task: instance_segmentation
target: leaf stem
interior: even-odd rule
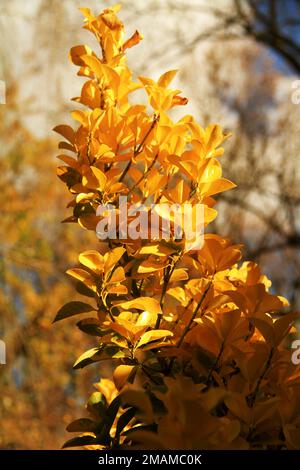
[[[177,347],[180,347],[182,344],[186,335],[190,329],[191,326],[206,297],[207,294],[212,284],[212,281],[209,281],[208,285],[207,285],[203,294],[189,322],[186,326],[181,337],[178,342]]]
[[[134,158],[137,157],[142,150],[142,148],[146,140],[155,126],[159,119],[159,115],[154,114],[153,120],[149,129],[148,130],[140,143],[134,151]],[[132,164],[132,159],[130,159],[128,163],[120,177],[119,182],[122,182],[129,170]]]
[[[171,261],[169,265],[165,268],[164,273],[164,279],[162,291],[160,301],[160,306],[162,311],[163,309],[163,304],[166,293],[168,286],[168,284],[175,268],[175,267],[181,256],[181,253],[176,259],[173,254],[172,256],[171,254]],[[155,328],[158,329],[160,325],[162,317],[162,313],[158,315],[156,323]]]
[[[269,368],[270,367],[274,352],[274,348],[271,348],[267,361],[263,370],[258,380],[255,388],[254,391],[249,394],[246,398],[249,407],[251,408],[254,406],[257,396],[261,383],[265,376]]]

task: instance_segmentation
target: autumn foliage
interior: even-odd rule
[[[77,267],[67,270],[83,300],[66,303],[57,314],[55,321],[82,314],[77,324],[79,329],[93,337],[94,347],[80,354],[73,367],[77,370],[94,363],[107,364],[111,367],[111,380],[104,378],[98,383],[87,404],[89,416],[72,422],[67,429],[79,434],[66,442],[65,447],[86,446],[93,448],[211,449],[300,448],[300,369],[292,363],[286,340],[293,327],[295,315],[284,311],[288,301],[269,292],[271,283],[254,262],[241,262],[241,246],[231,244],[229,240],[208,232],[207,227],[203,246],[198,250],[190,249],[184,236],[180,241],[174,235],[168,240],[142,237],[136,240],[115,238],[99,242],[99,249],[80,253]],[[203,128],[189,114],[174,123],[168,113],[171,108],[187,103],[178,90],[169,87],[176,71],[167,71],[156,81],[142,76],[135,82],[126,62],[126,52],[143,38],[137,31],[128,39],[124,40],[124,26],[116,15],[118,6],[104,10],[98,17],[82,7],[86,29],[94,35],[100,47],[100,57],[86,45],[71,48],[70,59],[79,68],[78,75],[86,78],[80,96],[73,99],[82,106],[71,113],[78,123],[75,129],[63,124],[54,129],[66,139],[58,147],[67,153],[58,156],[63,163],[57,173],[73,196],[69,206],[73,213],[65,221],[78,223],[85,230],[95,231],[101,217],[96,214],[99,204],[112,204],[118,213],[119,194],[126,196],[128,204],[177,203],[204,204],[205,228],[217,215],[214,196],[233,187],[233,183],[222,177],[220,158],[223,152],[222,143],[226,138],[218,124]],[[134,104],[130,96],[138,88],[145,89],[149,105]]]

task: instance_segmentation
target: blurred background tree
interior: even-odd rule
[[[59,309],[61,301],[65,302],[75,292],[65,281],[64,270],[74,262],[78,248],[84,248],[82,236],[72,237],[70,227],[58,223],[62,215],[61,208],[67,203],[58,186],[54,184],[55,170],[53,158],[54,146],[50,139],[36,139],[22,125],[14,113],[17,88],[8,88],[7,93],[9,108],[5,106],[0,107],[1,125],[1,148],[0,169],[2,182],[0,197],[1,210],[0,293],[0,337],[5,340],[7,353],[6,365],[0,366],[1,399],[0,406],[1,419],[0,438],[0,448],[38,448],[59,447],[62,438],[63,426],[61,416],[67,424],[70,416],[74,417],[82,402],[81,396],[89,389],[89,385],[93,380],[92,373],[84,377],[70,376],[73,360],[73,341],[89,345],[79,332],[76,336],[73,332],[71,341],[68,325],[61,329],[56,329],[52,324],[54,312]]]
[[[1,414],[0,448],[58,448],[64,440],[62,418],[67,423],[77,416],[92,382],[100,379],[97,368],[69,376],[76,354],[74,344],[82,343],[82,349],[86,348],[86,338],[79,330],[76,336],[68,323],[57,328],[50,325],[58,308],[75,294],[63,272],[74,263],[78,252],[93,248],[94,236],[87,247],[87,236],[58,222],[67,216],[65,207],[68,202],[60,183],[55,176],[55,140],[50,131],[57,121],[65,121],[72,104],[68,99],[79,94],[80,78],[74,79],[72,67],[67,58],[68,50],[77,40],[78,44],[89,41],[86,31],[77,34],[81,16],[76,7],[86,6],[98,12],[112,3],[107,1],[51,0],[2,0],[0,7],[0,80],[4,80],[7,88],[6,105],[0,105],[1,234],[0,259],[0,337],[7,343],[7,365],[0,366]],[[191,98],[188,107],[204,126],[215,121],[234,134],[227,143],[223,162],[225,176],[238,184],[237,189],[219,198],[219,217],[214,230],[248,246],[245,257],[257,260],[272,280],[276,292],[288,297],[294,310],[300,307],[299,283],[300,257],[300,170],[299,159],[300,137],[300,106],[292,103],[293,82],[300,77],[300,0],[175,0],[125,0],[121,14],[130,35],[136,27],[149,39],[138,48],[138,60],[130,64],[137,74],[150,74],[155,78],[169,66],[180,68],[178,85]]]

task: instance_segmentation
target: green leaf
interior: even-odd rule
[[[87,410],[92,414],[95,419],[103,418],[105,416],[106,410],[106,404],[107,406],[106,400],[103,394],[97,391],[92,394],[89,398],[87,405]]]
[[[79,329],[85,333],[92,336],[96,336],[100,337],[106,334],[107,330],[102,330],[99,323],[98,319],[94,318],[87,318],[80,321],[76,324]]]
[[[96,437],[88,435],[83,435],[85,436],[78,436],[66,441],[62,447],[62,449],[70,447],[74,447],[97,444],[97,440]]]
[[[79,314],[95,311],[94,307],[86,303],[78,301],[71,301],[63,306],[58,312],[54,320],[54,322]]]
[[[73,366],[74,369],[77,369],[82,368],[94,362],[100,361],[101,355],[103,348],[96,348],[98,347],[87,350],[83,353],[75,362]]]
[[[88,297],[93,298],[95,297],[95,293],[81,282],[77,282],[76,287],[75,287],[77,292],[82,295]]]
[[[117,396],[111,403],[105,411],[105,415],[102,420],[97,426],[97,442],[103,445],[108,446],[110,445],[111,441],[110,431],[112,426],[114,422],[120,406],[121,400],[120,396]]]
[[[81,418],[72,422],[67,426],[66,430],[69,432],[94,432],[96,427],[96,423],[90,419],[88,418]]]
[[[116,430],[116,436],[120,436],[120,435],[123,430],[133,418],[135,416],[136,412],[136,408],[134,407],[127,409],[120,417],[118,420]]]
[[[95,210],[94,209],[89,202],[85,202],[87,203],[78,203],[74,208],[73,212],[74,216],[79,218],[84,216],[87,215],[95,214]]]
[[[117,396],[111,403],[108,408],[107,411],[105,418],[105,428],[107,433],[109,434],[109,432],[112,426],[117,414],[121,404],[121,397],[119,396]]]
[[[122,433],[122,436],[127,436],[131,437],[132,434],[133,436],[135,432],[140,431],[144,431],[157,432],[157,424],[153,423],[154,424],[150,424],[142,425],[138,424],[137,426],[133,427]]]
[[[168,330],[152,330],[145,332],[141,337],[137,346],[139,348],[151,342],[157,341],[167,337],[173,336],[173,333]]]
[[[125,353],[121,350],[119,346],[111,345],[103,345],[97,348],[93,348],[83,353],[76,361],[73,366],[74,369],[82,368],[90,364],[104,360],[125,358]]]

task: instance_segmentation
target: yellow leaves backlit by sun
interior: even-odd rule
[[[69,269],[68,274],[77,281],[77,291],[88,298],[88,302],[71,301],[59,310],[55,321],[77,315],[87,315],[76,324],[81,330],[95,338],[96,346],[82,354],[73,365],[78,369],[92,363],[108,362],[113,369],[113,382],[103,378],[86,406],[92,418],[74,422],[68,430],[82,433],[65,445],[106,449],[132,445],[144,448],[185,449],[246,448],[295,448],[299,441],[296,427],[300,425],[300,414],[293,414],[299,394],[299,368],[292,365],[285,347],[287,335],[292,331],[295,314],[281,313],[287,306],[286,300],[269,292],[271,283],[254,262],[241,262],[241,247],[218,235],[205,233],[201,247],[189,243],[184,229],[182,240],[176,236],[175,215],[167,210],[168,204],[203,206],[203,227],[207,227],[217,216],[214,196],[236,186],[223,176],[220,158],[224,151],[222,144],[228,137],[216,123],[203,128],[189,114],[175,122],[167,113],[172,107],[188,103],[178,89],[169,87],[177,71],[167,71],[156,80],[142,76],[135,82],[126,60],[126,52],[141,41],[142,36],[137,30],[126,40],[123,24],[117,16],[120,6],[116,5],[95,16],[86,8],[80,9],[85,18],[84,27],[94,35],[99,45],[100,55],[84,45],[74,46],[69,53],[72,63],[79,68],[78,75],[86,78],[79,97],[73,99],[85,107],[71,112],[77,126],[60,125],[53,129],[65,139],[58,146],[69,154],[58,155],[63,164],[58,169],[58,175],[73,196],[69,204],[72,214],[66,221],[75,222],[85,229],[94,231],[102,215],[97,214],[97,206],[111,204],[116,211],[117,233],[121,231],[121,217],[128,205],[156,204],[156,213],[171,226],[169,239],[162,237],[162,226],[157,237],[111,237],[99,244],[99,249],[87,250],[79,255],[80,266]],[[150,106],[134,102],[130,94],[143,87]],[[143,214],[146,225],[150,224],[150,211],[144,210]],[[119,194],[126,197],[126,207],[120,207]],[[192,212],[189,218],[195,226],[197,216]],[[182,217],[176,224],[183,229]],[[138,219],[130,213],[130,222]]]

